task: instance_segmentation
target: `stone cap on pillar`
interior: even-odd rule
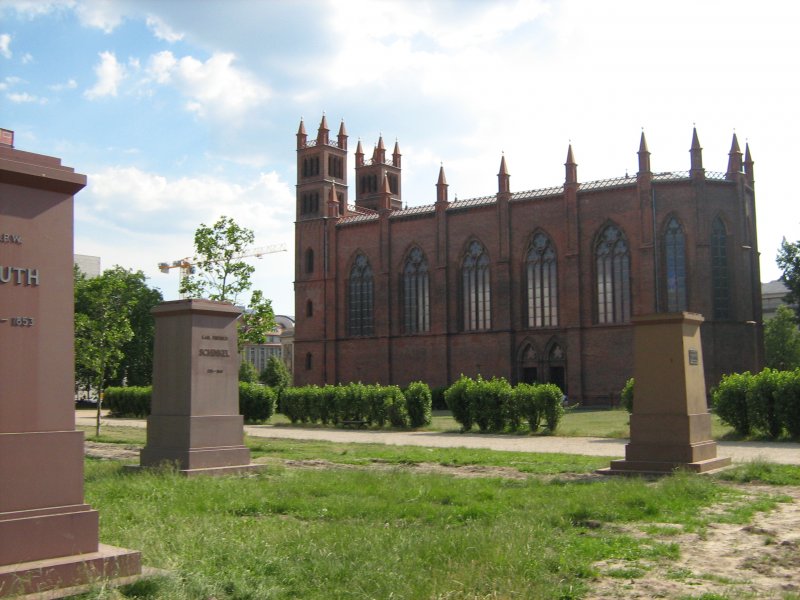
[[[238,315],[242,313],[243,309],[229,302],[215,301],[204,299],[181,299],[183,300],[167,301],[162,303],[151,309],[151,313],[156,318],[162,316],[169,315],[195,313],[206,314],[213,314],[228,313]]]
[[[700,324],[705,320],[702,314],[686,311],[681,312],[663,313],[657,313],[632,317],[631,321],[634,325],[639,324],[656,324],[680,322],[687,322]]]

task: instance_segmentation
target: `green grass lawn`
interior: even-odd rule
[[[566,410],[555,435],[573,437],[584,436],[588,437],[629,438],[629,414],[623,409],[598,409],[574,408]],[[424,429],[432,431],[455,432],[460,431],[460,426],[452,417],[450,411],[434,411],[431,425]],[[712,415],[712,434],[715,439],[724,439],[730,437],[733,429],[722,423],[716,415]],[[270,419],[270,424],[281,426],[291,426],[290,420],[281,414],[276,414]],[[526,426],[517,433],[521,435],[531,435]],[[544,430],[540,430],[535,435],[551,435]],[[321,425],[307,425],[302,427],[324,427]]]
[[[399,448],[396,469],[298,469],[275,464],[258,476],[187,479],[168,471],[125,473],[117,462],[88,460],[86,466],[86,499],[101,514],[101,541],[142,551],[144,564],[168,570],[170,574],[121,589],[120,597],[157,599],[404,598],[579,598],[587,593],[599,560],[618,559],[635,566],[676,557],[680,549],[672,541],[623,531],[616,526],[634,524],[643,532],[654,526],[696,531],[713,522],[746,522],[755,511],[771,507],[776,500],[765,497],[755,503],[737,504],[742,493],[711,478],[680,474],[653,482],[626,478],[586,478],[592,458],[562,457],[564,471],[571,476],[541,479],[461,478],[444,475],[414,473],[403,467],[399,456],[418,449]],[[336,446],[298,443],[272,454],[282,458],[309,455],[328,458],[347,457],[353,449]],[[434,451],[426,460],[467,465],[475,458],[470,451]],[[486,452],[479,460],[500,466],[508,464],[507,453]],[[109,598],[102,589],[85,597]],[[378,454],[370,460],[386,460]],[[405,462],[418,460],[409,454]]]

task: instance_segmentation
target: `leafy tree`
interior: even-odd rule
[[[240,294],[247,292],[251,287],[251,277],[255,270],[253,266],[241,259],[255,239],[252,230],[240,226],[231,218],[222,215],[212,226],[201,224],[196,231],[194,240],[195,252],[193,264],[198,271],[182,279],[179,292],[187,297],[199,298],[204,297],[212,300],[236,303]],[[239,335],[239,343],[263,343],[267,335],[275,326],[274,314],[270,300],[265,298],[260,290],[253,290],[250,301],[240,322]]]
[[[766,361],[766,367],[779,370],[790,370],[800,367],[800,331],[798,331],[797,324],[793,310],[787,306],[783,305],[778,307],[775,316],[765,323],[764,334]]]
[[[76,267],[75,272],[75,352],[76,370],[93,383],[98,391],[96,434],[100,435],[100,421],[102,406],[102,391],[115,375],[124,357],[123,348],[135,335],[130,323],[130,313],[136,301],[128,294],[127,277],[128,272],[117,266],[94,278],[87,278]]]
[[[146,283],[146,277],[142,271],[126,271],[117,267],[119,277],[123,279],[127,289],[126,293],[132,302],[129,314],[129,321],[134,334],[132,338],[122,348],[123,358],[119,366],[116,378],[111,377],[111,385],[141,386],[146,386],[152,384],[153,356],[155,321],[150,310],[164,300],[160,290],[148,287]]]
[[[277,356],[274,355],[269,358],[266,366],[260,377],[261,382],[271,387],[282,389],[289,386],[291,382],[291,376],[283,361]]]
[[[258,374],[257,370],[253,364],[247,360],[243,359],[240,365],[238,377],[239,382],[250,383],[256,383],[258,380]]]
[[[783,272],[781,279],[789,288],[789,292],[785,298],[786,302],[795,307],[796,319],[800,320],[800,290],[800,241],[792,243],[783,238],[776,260],[778,266]]]

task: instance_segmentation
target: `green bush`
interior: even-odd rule
[[[318,388],[317,397],[319,417],[322,424],[334,423],[337,422],[336,411],[337,402],[336,399],[336,386],[327,385],[321,388]]]
[[[800,369],[794,370],[783,373],[781,385],[776,393],[776,410],[779,419],[791,437],[800,439]]]
[[[115,417],[131,417],[142,418],[146,417],[150,414],[152,390],[152,386],[129,386],[127,387],[110,387],[105,389],[103,405],[109,409],[111,415]]]
[[[725,375],[712,394],[712,404],[716,413],[723,422],[733,427],[736,433],[741,436],[746,436],[750,434],[752,427],[748,407],[748,391],[754,376],[749,372]]]
[[[449,386],[438,386],[440,387],[431,388],[432,404],[432,410],[448,410],[448,406],[445,397],[445,393]]]
[[[258,382],[259,378],[258,372],[253,364],[246,360],[242,360],[239,367],[238,378],[239,382],[254,383]]]
[[[270,387],[255,383],[239,382],[239,410],[245,421],[254,423],[267,422],[275,412],[276,397],[275,393]]]
[[[631,378],[626,381],[625,385],[621,391],[620,396],[620,402],[621,406],[625,408],[629,414],[633,412],[634,390],[634,378]]]
[[[463,432],[471,431],[474,423],[472,417],[469,400],[467,396],[467,390],[472,380],[462,374],[458,380],[454,383],[445,391],[444,395],[446,403],[454,418],[461,426]]]
[[[303,403],[303,396],[305,392],[305,388],[301,387],[286,388],[282,395],[281,409],[283,414],[294,424],[300,421],[302,415],[304,410]]]
[[[408,386],[404,392],[406,407],[409,419],[409,423],[412,428],[418,428],[431,424],[432,396],[431,391],[427,384],[420,382],[413,382]]]
[[[521,417],[526,420],[532,433],[538,430],[541,417],[539,405],[536,399],[536,386],[525,383],[520,383],[514,389],[514,400]]]
[[[754,377],[747,391],[747,404],[748,416],[752,428],[772,438],[779,437],[783,428],[777,414],[775,394],[781,384],[781,372],[767,368]]]
[[[380,428],[384,426],[388,419],[388,407],[386,395],[381,393],[381,387],[378,385],[364,385],[362,392],[362,400],[363,404],[367,409],[367,416],[366,421],[371,424],[377,424]]]
[[[387,407],[388,417],[390,425],[397,428],[407,428],[409,424],[409,418],[406,406],[406,401],[399,386],[388,386],[381,387],[377,393],[384,396],[384,401]]]
[[[511,387],[505,379],[497,378],[487,381],[478,376],[477,380],[471,380],[467,388],[467,396],[472,419],[478,426],[481,432],[494,431],[502,431],[505,425],[504,408],[509,401],[511,394]]]
[[[564,413],[563,402],[563,394],[560,388],[554,384],[542,384],[535,387],[535,397],[541,414],[544,419],[547,429],[551,432],[555,432]]]
[[[266,366],[260,375],[261,382],[271,387],[283,389],[289,386],[291,382],[291,375],[282,360],[277,356],[274,355],[269,358]]]

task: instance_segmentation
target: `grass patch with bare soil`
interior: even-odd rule
[[[794,514],[785,513],[782,527],[762,521],[749,530],[752,522],[794,505],[763,486],[749,487],[683,473],[657,480],[600,477],[591,473],[608,459],[454,448],[442,449],[287,440],[248,439],[254,458],[269,465],[262,474],[240,477],[186,479],[170,471],[125,473],[119,461],[86,460],[86,499],[100,511],[102,542],[142,550],[145,565],[168,570],[170,574],[112,592],[102,589],[86,598],[210,599],[357,598],[622,598],[632,590],[651,590],[655,595],[630,597],[678,597],[686,589],[708,594],[746,588],[748,568],[765,570],[765,562],[736,563],[727,571],[714,571],[716,563],[684,561],[696,547],[711,553],[741,537],[772,553],[771,572],[779,581],[785,568],[796,566],[791,540],[785,538]],[[144,441],[136,430],[105,428],[102,440],[135,447]],[[760,477],[770,477],[768,469],[759,469]]]

